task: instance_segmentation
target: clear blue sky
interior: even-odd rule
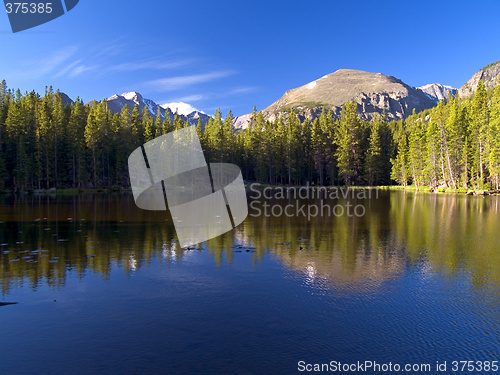
[[[251,112],[254,105],[261,110],[281,97],[286,90],[300,86],[342,68],[356,69],[396,76],[413,87],[436,82],[459,87],[483,66],[500,59],[500,0],[472,1],[276,1],[270,0],[234,1],[128,1],[81,0],[74,9],[58,19],[30,30],[12,34],[5,11],[0,18],[0,79],[6,79],[9,87],[42,93],[47,84],[66,93],[73,99],[80,96],[85,102],[135,90],[159,104],[182,101],[212,115],[218,106],[225,115],[230,108],[236,116]]]

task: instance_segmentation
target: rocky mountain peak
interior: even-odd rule
[[[426,95],[437,103],[441,100],[446,100],[451,92],[454,97],[458,90],[452,86],[444,85],[438,83],[428,84],[417,88],[422,91],[426,94]]]
[[[288,91],[277,101],[263,111],[265,119],[273,120],[279,117],[286,117],[292,106],[302,120],[306,118],[312,120],[321,113],[324,106],[327,110],[331,108],[335,116],[339,117],[342,104],[352,99],[357,103],[359,116],[364,119],[370,119],[384,112],[389,120],[404,118],[412,114],[413,110],[420,111],[435,106],[435,101],[423,92],[404,83],[400,79],[382,74],[349,69],[340,69],[305,85]]]

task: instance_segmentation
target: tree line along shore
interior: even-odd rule
[[[300,120],[292,108],[286,119],[266,120],[261,112],[254,110],[249,128],[234,130],[231,110],[223,117],[219,109],[204,127],[200,120],[195,124],[207,161],[234,163],[241,168],[245,181],[272,186],[384,186],[390,189],[407,189],[420,191],[486,194],[500,192],[500,85],[488,92],[480,80],[476,91],[472,96],[464,98],[450,96],[446,101],[442,100],[435,107],[396,121],[387,121],[383,113],[367,121],[359,119],[356,102],[351,101],[344,104],[339,119],[326,109],[314,121]],[[127,160],[132,151],[154,138],[190,125],[179,116],[168,111],[166,117],[154,116],[146,109],[123,107],[120,113],[110,111],[105,100],[86,105],[80,100],[64,105],[62,95],[48,87],[43,94],[10,90],[3,80],[0,85],[0,190],[6,192],[117,191],[130,188]]]

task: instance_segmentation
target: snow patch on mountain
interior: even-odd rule
[[[151,114],[157,115],[157,112],[159,107],[156,103],[149,99],[145,99],[143,100],[148,109]],[[160,109],[160,116],[162,116],[162,112]]]
[[[142,97],[139,93],[135,92],[128,92],[124,93],[120,96],[123,96],[125,99],[135,101],[134,99],[138,100],[138,96],[139,97],[143,98]]]
[[[316,81],[314,81],[310,83],[305,87],[308,89],[313,89],[316,85]]]

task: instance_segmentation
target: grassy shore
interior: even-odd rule
[[[428,186],[421,186],[417,187],[413,185],[404,186],[394,185],[389,186],[322,186],[320,188],[333,189],[354,189],[358,190],[365,189],[373,189],[393,191],[407,191],[428,193],[435,194],[448,194],[485,195],[500,195],[499,191],[480,189],[473,189],[459,188],[455,189],[451,188],[437,188],[432,189]],[[321,186],[302,185],[291,185],[293,186],[284,185],[253,184],[253,189],[264,190],[262,189],[271,188],[276,189],[281,188],[285,189],[290,188],[296,188],[294,189],[302,188],[317,189]],[[250,190],[252,184],[245,185],[246,190]]]
[[[421,186],[417,187],[413,185],[403,187],[405,186],[378,186],[377,188],[381,190],[390,190],[407,191],[424,192],[436,194],[455,194],[478,195],[497,195],[500,193],[494,190],[480,189],[476,189],[456,188],[458,189],[450,188],[434,188],[432,191],[430,186]]]

